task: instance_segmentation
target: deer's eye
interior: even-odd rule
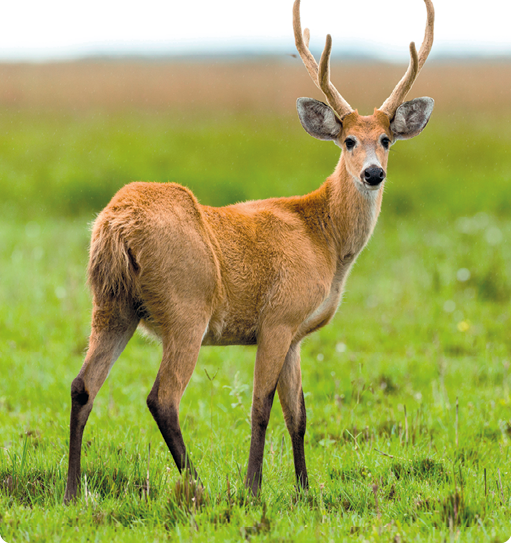
[[[345,141],[346,148],[347,150],[351,150],[355,147],[356,143],[356,140],[353,138],[347,138]]]
[[[389,138],[388,137],[384,137],[381,139],[381,143],[384,148],[385,149],[389,149],[390,144],[391,142]]]

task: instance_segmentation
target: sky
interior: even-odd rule
[[[137,2],[114,0],[13,0],[0,2],[0,61],[46,61],[77,58],[99,54],[121,55],[126,54],[156,54],[173,55],[250,52],[270,54],[294,53],[291,16],[292,0],[259,0],[251,2],[242,0],[148,0]],[[421,44],[426,18],[425,4],[420,0],[302,0],[302,26],[311,28],[311,49],[322,49],[326,33],[332,33],[334,49],[368,52],[387,60],[403,61],[407,58],[409,41]],[[470,3],[465,0],[434,0],[436,12],[435,43],[432,55],[453,54],[499,55],[511,54],[511,2],[504,0],[488,0]]]

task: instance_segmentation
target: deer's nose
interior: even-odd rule
[[[368,184],[372,186],[376,186],[380,184],[385,178],[385,171],[380,167],[372,166],[365,169],[362,173],[362,179]]]

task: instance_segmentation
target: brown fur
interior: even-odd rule
[[[377,111],[370,118],[353,113],[344,119],[339,141],[341,147],[347,136],[355,136],[359,143],[355,149],[343,153],[335,171],[320,188],[306,196],[253,201],[217,208],[201,205],[189,190],[177,184],[131,183],[119,191],[94,222],[90,252],[89,281],[94,300],[91,341],[85,362],[73,386],[70,456],[66,502],[76,496],[80,470],[80,453],[83,430],[94,399],[114,363],[139,323],[162,339],[163,359],[147,403],[179,468],[195,471],[188,459],[178,420],[179,403],[194,369],[201,345],[257,344],[252,411],[252,435],[246,484],[257,494],[261,481],[265,434],[276,388],[292,440],[297,481],[304,488],[308,483],[303,446],[306,423],[300,368],[300,343],[305,336],[328,323],[336,311],[349,270],[372,233],[381,207],[382,187],[367,192],[359,180],[368,154],[375,155],[386,170],[388,152],[379,144],[382,133],[392,137],[387,116]]]

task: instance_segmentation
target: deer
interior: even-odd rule
[[[291,439],[297,488],[306,490],[309,484],[304,451],[306,412],[302,383],[300,353],[302,339],[330,322],[339,305],[349,271],[372,234],[380,212],[390,147],[397,141],[409,139],[421,133],[429,121],[435,102],[428,96],[404,101],[431,51],[434,29],[434,8],[431,0],[424,0],[427,12],[426,30],[419,53],[411,42],[409,67],[388,98],[373,114],[365,117],[352,108],[330,81],[331,35],[327,35],[325,47],[318,64],[309,49],[310,31],[301,29],[300,0],[293,4],[293,29],[297,50],[314,84],[322,91],[327,103],[308,98],[297,99],[298,116],[305,132],[320,140],[333,141],[342,151],[334,172],[319,188],[304,196],[274,198],[216,207],[200,204],[189,189],[175,183],[133,182],[120,189],[97,217],[92,227],[88,278],[93,300],[91,332],[84,363],[72,383],[68,474],[64,502],[75,500],[80,480],[81,449],[84,430],[98,391],[139,325],[161,340],[162,360],[146,402],[178,469],[202,484],[187,452],[179,422],[180,402],[191,377],[202,345],[257,345],[253,382],[250,449],[245,484],[247,491],[256,497],[261,489],[265,438],[276,390]]]

